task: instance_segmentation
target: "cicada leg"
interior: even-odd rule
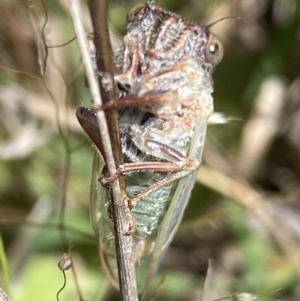
[[[182,106],[188,107],[197,105],[197,97],[194,95],[180,95],[179,89],[192,82],[195,82],[200,76],[195,69],[193,65],[194,61],[186,60],[169,67],[165,67],[163,71],[157,72],[153,74],[146,74],[141,82],[137,83],[136,78],[130,73],[126,73],[115,76],[115,80],[119,86],[124,88],[120,89],[129,93],[135,81],[135,97],[128,96],[118,99],[112,100],[98,107],[97,110],[107,110],[113,108],[133,107],[136,106],[146,111],[151,113],[157,117],[166,120],[172,119],[175,115],[182,114]]]
[[[186,170],[182,170],[176,173],[167,176],[162,180],[152,185],[144,190],[139,194],[133,198],[129,200],[129,204],[133,207],[135,206],[137,202],[141,201],[141,199],[154,192],[169,184],[173,182],[181,179],[196,171],[197,170],[199,166],[195,167],[197,168]]]
[[[140,200],[148,195],[173,182],[187,176],[198,169],[200,165],[200,162],[192,159],[190,164],[186,166],[184,170],[173,163],[155,162],[132,163],[124,164],[119,168],[116,174],[111,177],[106,178],[102,176],[99,180],[102,185],[107,185],[114,181],[122,174],[131,173],[129,172],[152,171],[165,172],[174,171],[178,171],[175,173],[167,176],[162,180],[152,185],[144,190],[139,194],[132,199],[129,200],[129,207],[134,207]]]
[[[150,143],[156,147],[160,149],[161,158],[169,160],[171,162],[147,162],[127,163],[120,165],[117,171],[113,176],[105,178],[103,177],[99,180],[103,185],[107,185],[115,180],[122,174],[133,172],[144,172],[148,171],[163,172],[175,172],[175,173],[167,175],[164,179],[152,185],[144,190],[139,194],[132,199],[129,200],[130,205],[134,207],[136,203],[146,196],[169,184],[186,176],[195,171],[199,168],[200,164],[199,160],[190,159],[189,157],[185,156],[175,149],[167,145],[151,140],[147,139],[145,142],[146,145]]]
[[[167,172],[178,171],[184,169],[193,171],[199,167],[199,160],[193,160],[188,157],[183,155],[175,149],[169,146],[159,142],[149,139],[143,139],[144,148],[155,148],[158,153],[160,158],[171,162],[147,162],[127,163],[120,165],[115,174],[110,177],[102,177],[100,182],[104,185],[106,185],[114,181],[122,174],[133,172],[144,172],[148,171]]]

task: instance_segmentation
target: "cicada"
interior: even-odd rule
[[[212,71],[222,58],[223,52],[221,43],[209,32],[208,28],[188,21],[179,15],[167,11],[152,1],[132,8],[127,17],[128,25],[123,44],[116,54],[115,61],[116,73],[114,79],[120,96],[111,103],[119,108],[121,141],[124,163],[118,170],[125,178],[127,195],[133,207],[132,211],[137,223],[133,235],[134,244],[133,249],[139,290],[142,291],[149,282],[160,264],[181,220],[195,182],[196,173],[200,165],[206,136],[207,120],[213,114],[212,81]],[[94,172],[91,195],[94,220],[100,237],[100,251],[109,276],[117,283],[117,268],[113,224],[107,213],[109,200],[106,189],[99,184],[98,180],[105,162],[100,162],[97,154],[94,163]],[[81,107],[76,111],[79,121],[97,147],[99,138],[95,111]]]

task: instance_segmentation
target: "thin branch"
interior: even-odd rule
[[[133,301],[138,300],[134,269],[134,263],[132,251],[132,237],[124,234],[127,233],[131,226],[131,217],[130,212],[124,201],[124,188],[121,192],[119,180],[111,184],[113,203],[114,213],[115,235],[118,264],[120,289],[124,301]],[[99,88],[95,76],[93,67],[88,50],[85,32],[82,24],[79,4],[78,0],[69,0],[72,18],[85,69],[94,104],[96,107],[101,105],[102,103],[99,92]],[[105,144],[104,156],[109,174],[112,175],[116,172],[116,167],[111,145],[111,142],[105,115],[103,111],[97,111],[100,133],[104,146]],[[102,3],[99,8],[102,10],[106,8],[106,5]],[[109,92],[107,96],[103,91],[102,96],[109,97]],[[101,72],[106,72],[111,69],[105,70]],[[101,12],[106,14],[106,10]]]
[[[97,65],[99,70],[103,75],[108,75],[113,86],[114,86],[113,78],[114,68],[111,43],[110,45],[109,32],[107,18],[107,0],[90,0],[89,3],[90,9],[94,32],[94,41],[96,49],[97,61]],[[123,159],[120,141],[120,134],[118,120],[118,112],[116,108],[112,110],[107,110],[105,113],[107,121],[110,127],[110,136],[112,145],[114,145],[113,152],[114,158],[117,165],[119,165],[122,163]],[[115,86],[111,89],[105,89],[102,85],[102,79],[100,75],[98,79],[102,101],[104,104],[110,101],[116,99]]]

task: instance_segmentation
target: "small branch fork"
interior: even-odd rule
[[[119,282],[121,294],[124,301],[138,301],[135,273],[134,261],[132,251],[132,237],[124,234],[128,232],[131,227],[131,214],[126,202],[124,202],[126,196],[123,179],[120,177],[111,184],[111,189],[113,204],[113,215],[115,227],[115,235],[118,265],[119,275]],[[113,90],[106,91],[102,87],[101,79],[97,82],[88,50],[86,36],[81,19],[79,0],[69,0],[71,13],[78,42],[82,56],[86,74],[91,92],[94,104],[96,108],[102,105],[99,89],[100,86],[101,95],[104,103],[108,102],[116,96]],[[97,51],[97,63],[101,72],[112,75],[113,68],[112,61],[112,54],[108,35],[107,14],[107,4],[105,0],[90,0],[89,3],[95,36],[95,43]],[[101,138],[105,147],[103,156],[104,155],[109,175],[115,175],[117,166],[122,163],[122,154],[120,144],[118,121],[117,112],[112,110],[106,114],[102,111],[98,109],[97,114]],[[108,131],[107,123],[109,123],[110,131]],[[114,153],[111,145],[114,144]]]

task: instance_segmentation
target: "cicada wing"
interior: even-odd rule
[[[165,215],[159,228],[153,251],[151,258],[151,262],[149,266],[147,278],[144,289],[144,293],[148,290],[151,280],[165,255],[169,245],[173,239],[174,236],[183,217],[184,211],[187,205],[197,176],[197,171],[187,176],[180,179],[167,212]],[[206,135],[207,119],[198,120],[188,156],[193,159],[197,159],[201,161]]]
[[[113,223],[108,214],[109,194],[108,189],[101,186],[99,182],[99,178],[103,171],[105,165],[105,161],[101,153],[103,150],[103,144],[99,133],[98,122],[95,110],[83,107],[78,107],[76,113],[79,122],[86,133],[92,141],[95,147],[95,153],[93,163],[93,169],[90,193],[90,209],[92,225],[97,236],[99,252],[103,265],[113,285],[118,287],[117,274],[117,270]]]
[[[99,153],[95,152],[93,162],[93,169],[90,192],[90,211],[92,224],[98,240],[98,248],[100,257],[104,268],[112,284],[118,289],[117,267],[114,234],[113,223],[108,214],[108,205],[109,201],[107,188],[104,188],[99,182],[99,177],[102,173],[105,163],[103,159]]]

